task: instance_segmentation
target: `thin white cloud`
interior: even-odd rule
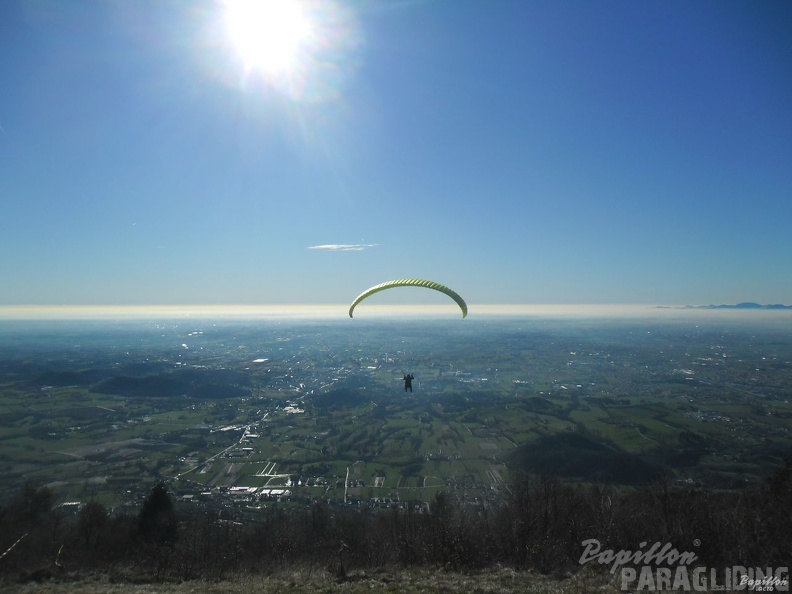
[[[316,250],[337,251],[360,251],[377,246],[379,244],[325,244],[323,245],[309,246],[308,249]]]

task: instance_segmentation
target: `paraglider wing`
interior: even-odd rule
[[[462,312],[462,318],[466,317],[468,310],[467,305],[460,295],[451,289],[439,283],[422,279],[399,279],[386,282],[373,286],[362,293],[354,300],[349,309],[349,316],[353,318],[353,310],[358,304],[369,296],[384,290],[392,288],[410,286],[423,287],[435,290],[445,294],[452,298],[459,306]]]

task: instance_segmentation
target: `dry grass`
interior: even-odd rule
[[[400,594],[423,593],[428,594],[462,592],[469,594],[508,594],[512,593],[559,594],[608,594],[620,591],[609,575],[586,569],[566,578],[554,578],[530,572],[520,572],[507,568],[496,568],[480,572],[460,573],[426,569],[398,570],[352,571],[344,578],[337,578],[326,571],[309,568],[283,570],[269,575],[244,575],[222,581],[212,582],[196,580],[178,583],[132,583],[139,581],[132,576],[98,574],[57,580],[51,578],[22,584],[0,584],[0,592],[29,593],[145,594],[162,593],[184,594],[257,593],[275,593],[290,592],[312,594],[332,594],[337,593],[354,594],[373,592]]]

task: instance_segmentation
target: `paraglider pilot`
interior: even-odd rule
[[[411,393],[412,391],[412,381],[415,377],[411,374],[406,374],[408,375],[404,375],[403,379],[405,383],[405,393],[408,389]]]

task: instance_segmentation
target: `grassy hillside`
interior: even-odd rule
[[[555,578],[534,573],[501,568],[469,573],[448,572],[440,569],[359,571],[340,578],[325,570],[305,567],[283,570],[268,576],[255,576],[245,575],[214,582],[192,581],[177,583],[136,583],[133,574],[102,574],[56,578],[47,578],[41,581],[14,585],[13,590],[20,593],[66,593],[95,594],[102,593],[147,594],[152,593],[193,594],[301,592],[307,594],[328,594],[339,593],[352,594],[372,592],[409,594],[416,593],[424,594],[462,592],[473,594],[496,594],[525,593],[569,594],[581,592],[598,593],[620,592],[617,582],[605,571],[583,571],[569,577]]]

